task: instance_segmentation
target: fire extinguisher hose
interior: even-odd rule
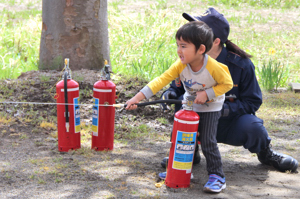
[[[68,107],[68,100],[67,85],[67,79],[68,73],[69,72],[65,71],[64,76],[64,89],[65,105],[65,109],[66,125],[67,133],[69,130],[69,116],[68,112],[69,114]]]
[[[66,122],[69,122],[68,109],[68,101],[67,86],[67,80],[68,72],[65,72],[64,75],[64,90],[65,104],[66,104],[65,106],[66,118]]]
[[[143,106],[154,104],[160,103],[175,104],[185,104],[188,102],[185,100],[179,100],[173,99],[170,99],[166,100],[158,100],[147,102],[142,103],[138,103],[136,104],[138,107]],[[120,107],[118,108],[122,107],[126,108],[127,106],[127,104],[116,104],[112,106],[116,107]],[[230,95],[225,97],[225,99],[234,99],[232,100],[236,99],[236,96],[233,94]],[[206,105],[208,104],[206,103],[205,103]]]
[[[182,100],[169,99],[167,100],[158,100],[147,102],[135,104],[139,107],[153,104],[161,103],[176,104],[182,104],[185,102]],[[127,107],[127,104],[124,104],[124,107]]]

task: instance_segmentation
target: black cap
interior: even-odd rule
[[[218,38],[224,43],[228,40],[228,37],[230,30],[229,24],[225,17],[212,7],[211,7],[207,9],[204,14],[197,16],[191,16],[190,14],[184,13],[183,12],[182,16],[189,21],[202,21],[206,23],[210,28],[212,28],[214,35]]]

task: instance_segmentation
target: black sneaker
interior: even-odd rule
[[[199,152],[198,150],[195,154],[193,164],[199,164],[201,160],[201,157]],[[161,163],[161,166],[164,168],[166,168],[168,164],[168,161],[169,157],[165,157],[165,159],[164,157]]]
[[[298,161],[292,157],[284,154],[278,153],[272,150],[270,145],[268,147],[257,154],[258,158],[259,161],[263,164],[270,165],[282,172],[289,171],[295,172],[297,170],[298,166]]]

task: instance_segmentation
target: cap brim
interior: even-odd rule
[[[196,18],[186,13],[183,13],[182,15],[186,20],[191,21],[198,21]]]

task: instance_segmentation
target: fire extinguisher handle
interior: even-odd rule
[[[227,96],[225,96],[225,99],[236,99],[237,98],[235,94],[231,94]]]

